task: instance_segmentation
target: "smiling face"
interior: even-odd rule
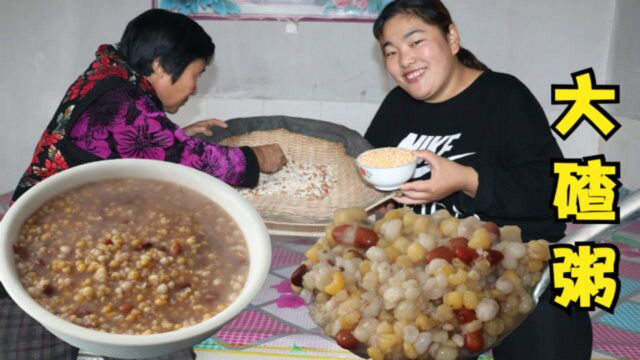
[[[385,67],[397,84],[415,99],[430,102],[439,102],[449,99],[455,95],[457,87],[455,74],[460,64],[455,56],[459,50],[459,38],[456,28],[452,24],[446,37],[438,27],[429,24],[416,16],[405,14],[398,14],[389,19],[384,26],[381,38],[379,39],[382,51],[385,58]]]
[[[153,72],[146,78],[152,85],[159,99],[163,105],[164,111],[171,114],[176,113],[188,100],[190,96],[197,94],[197,81],[206,68],[206,63],[204,59],[196,59],[187,66],[179,78],[174,83],[172,80],[172,75],[165,72],[159,62],[155,61],[152,66]]]

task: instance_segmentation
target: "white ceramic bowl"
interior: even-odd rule
[[[152,160],[119,159],[100,161],[75,167],[54,175],[33,187],[14,203],[0,223],[0,280],[13,300],[28,314],[55,335],[70,344],[97,354],[121,358],[143,358],[164,355],[190,347],[207,338],[246,307],[264,284],[271,261],[271,245],[265,224],[253,206],[231,187],[210,175],[182,165]],[[222,206],[238,225],[248,243],[250,265],[246,283],[236,301],[217,315],[198,324],[174,331],[149,335],[130,335],[106,333],[79,326],[55,316],[32,299],[20,283],[14,261],[12,245],[16,242],[21,226],[27,218],[49,199],[61,193],[87,183],[110,178],[140,178],[167,181],[194,190]]]
[[[413,161],[407,162],[401,165],[390,167],[376,167],[365,165],[361,162],[362,155],[368,153],[366,152],[358,156],[357,160],[356,160],[359,172],[364,179],[376,188],[382,191],[392,191],[397,189],[404,183],[413,177],[418,160],[414,155]],[[381,150],[380,149],[368,150],[371,151]]]

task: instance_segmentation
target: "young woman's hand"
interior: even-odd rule
[[[455,192],[462,191],[470,197],[475,197],[478,185],[478,173],[471,167],[462,165],[442,157],[430,151],[425,150],[421,151],[413,151],[414,155],[424,159],[430,165],[431,171],[431,178],[428,180],[424,180],[405,183],[400,188],[404,196],[393,198],[398,202],[404,204],[418,204],[427,203],[443,199]]]
[[[214,118],[210,119],[199,121],[189,125],[183,128],[183,131],[189,136],[193,136],[197,134],[201,133],[207,136],[212,136],[213,134],[210,128],[216,126],[222,128],[226,128],[229,126],[222,120]]]
[[[281,148],[278,144],[269,144],[265,145],[255,146],[252,148],[257,158],[261,172],[270,174],[279,171],[282,167],[286,165],[287,159]]]

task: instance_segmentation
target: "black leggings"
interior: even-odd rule
[[[571,311],[571,315],[551,303],[552,295],[549,288],[543,294],[535,311],[512,333],[493,350],[493,357],[497,360],[577,360],[590,359],[592,351],[592,327],[588,311]]]

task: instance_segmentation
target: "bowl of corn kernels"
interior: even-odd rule
[[[404,183],[412,177],[415,171],[418,159],[410,150],[402,148],[386,147],[366,151],[359,155],[356,160],[359,172],[365,180],[378,189],[384,191],[390,191],[398,189]]]
[[[333,338],[342,347],[374,360],[393,359],[459,359],[493,348],[500,339],[513,330],[534,308],[532,289],[539,280],[550,256],[547,240],[534,240],[523,244],[518,226],[499,226],[471,217],[460,219],[452,216],[445,210],[440,210],[431,215],[417,215],[407,208],[391,210],[373,224],[369,223],[364,208],[337,209],[332,223],[321,238],[306,253],[306,258],[291,276],[292,286],[307,303],[311,317],[328,336]]]

